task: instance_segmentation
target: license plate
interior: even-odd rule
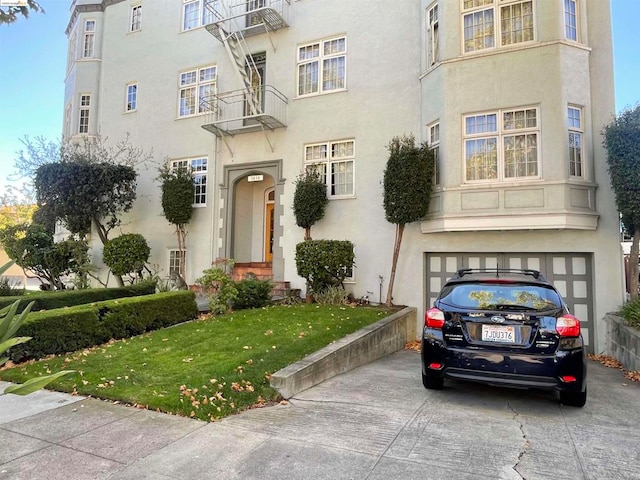
[[[512,326],[492,325],[482,324],[482,341],[492,342],[513,343],[515,342],[515,328]]]

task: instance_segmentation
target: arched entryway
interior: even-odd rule
[[[220,212],[222,221],[218,257],[233,259],[237,265],[242,264],[257,268],[259,263],[272,270],[273,280],[281,281],[284,274],[284,265],[282,251],[279,240],[282,235],[282,228],[277,220],[282,214],[282,207],[279,200],[282,194],[285,181],[281,174],[282,170],[281,160],[247,164],[227,165],[223,167],[223,182],[221,186],[221,207]]]

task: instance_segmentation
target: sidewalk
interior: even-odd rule
[[[421,385],[419,355],[411,351],[401,351],[336,377],[293,397],[288,404],[252,410],[209,424],[199,421],[51,392],[39,392],[30,397],[0,396],[0,479],[303,479],[522,479],[640,479],[640,385],[626,381],[620,371],[589,361],[589,400],[583,409],[560,406],[552,393],[505,389],[455,382],[446,383],[444,391],[427,391]]]

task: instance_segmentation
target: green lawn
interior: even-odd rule
[[[240,311],[231,314],[203,319],[66,355],[21,365],[0,372],[0,379],[20,383],[31,377],[68,369],[78,372],[56,382],[47,388],[101,398],[210,421],[250,407],[278,400],[278,393],[268,385],[271,374],[342,337],[386,316],[389,312],[371,307],[358,307],[302,304]]]

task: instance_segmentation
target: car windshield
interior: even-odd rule
[[[562,304],[560,297],[554,289],[541,285],[493,283],[465,283],[449,285],[444,288],[440,298],[443,303],[462,308],[477,309],[515,310],[522,311],[531,310],[542,311],[560,308]]]

